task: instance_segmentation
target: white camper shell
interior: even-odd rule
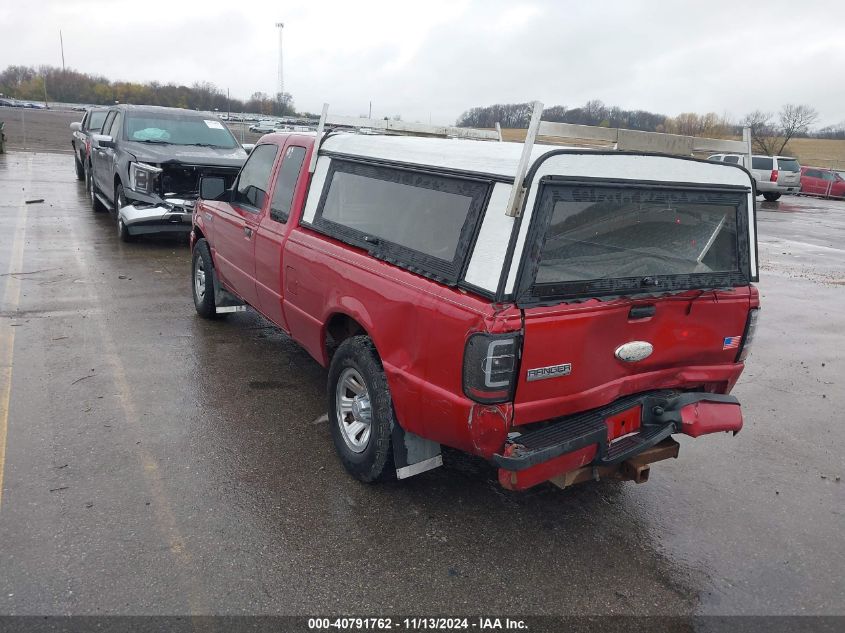
[[[546,299],[579,298],[746,285],[758,278],[754,182],[745,168],[691,157],[692,152],[737,151],[742,146],[750,155],[750,142],[686,137],[540,122],[542,107],[539,103],[525,143],[502,142],[498,131],[437,127],[328,116],[326,106],[317,132],[319,148],[312,157],[313,176],[302,222],[312,224],[334,161],[359,161],[493,183],[479,220],[480,226],[469,259],[456,283],[499,301],[536,302]],[[590,139],[613,146],[594,148],[534,144],[539,131],[541,137]],[[332,124],[336,128],[364,128],[383,132],[375,135],[336,130],[323,135]],[[549,255],[558,239],[561,257]]]

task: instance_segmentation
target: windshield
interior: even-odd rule
[[[672,189],[656,189],[577,185],[545,187],[541,208],[551,216],[540,251],[535,281],[536,286],[596,282],[603,288],[608,285],[601,280],[720,273],[731,273],[739,270],[737,227],[738,210],[746,193]]]
[[[781,158],[777,158],[778,165],[778,169],[783,171],[796,172],[800,172],[800,167],[798,163],[795,159]]]
[[[227,128],[219,121],[192,115],[159,115],[151,113],[137,114],[129,113],[125,118],[125,134],[127,140],[178,145],[195,145],[231,149],[237,147],[237,142]]]

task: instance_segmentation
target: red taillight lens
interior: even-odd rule
[[[90,156],[90,149],[91,145],[90,143],[90,139],[86,138],[85,146],[86,148],[86,156]]]
[[[470,336],[465,347],[463,370],[463,389],[465,394],[474,401],[487,404],[507,402],[512,399],[516,381],[520,344],[521,340],[518,334],[514,333],[499,335],[477,333]]]
[[[773,182],[777,182],[778,180],[778,170],[772,170],[770,177],[770,181]]]

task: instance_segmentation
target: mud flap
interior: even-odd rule
[[[215,290],[215,311],[220,314],[226,313],[241,312],[246,310],[246,304],[222,287],[215,268],[212,268],[213,281]]]
[[[432,469],[442,465],[442,460],[440,444],[403,430],[398,424],[394,424],[392,435],[392,442],[397,479],[404,479]]]

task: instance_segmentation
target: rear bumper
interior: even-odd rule
[[[627,397],[601,408],[551,421],[541,428],[509,439],[502,454],[493,455],[493,459],[500,470],[500,481],[508,488],[520,489],[527,488],[565,473],[589,466],[598,470],[619,467],[678,432],[695,437],[713,432],[729,431],[735,434],[742,428],[742,417],[739,402],[734,396],[699,392],[658,391]],[[636,431],[609,441],[610,420],[628,414],[632,411],[638,412],[639,423]]]
[[[757,194],[770,193],[779,193],[783,194],[788,193],[797,193],[800,189],[800,183],[786,184],[778,183],[764,180],[756,181]]]

